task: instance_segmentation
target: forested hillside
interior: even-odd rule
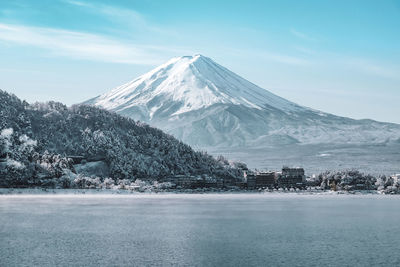
[[[2,186],[13,184],[19,185],[30,184],[38,184],[45,177],[59,178],[68,171],[76,172],[69,156],[81,156],[88,160],[101,161],[106,164],[109,176],[114,179],[154,179],[174,175],[206,175],[228,180],[233,180],[240,176],[240,170],[236,168],[223,159],[216,160],[206,153],[194,151],[190,146],[179,141],[173,137],[147,125],[99,108],[82,105],[68,107],[60,103],[53,102],[29,104],[6,92],[0,90],[0,174]]]

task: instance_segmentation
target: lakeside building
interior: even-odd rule
[[[275,172],[271,171],[267,172],[265,172],[247,173],[245,183],[247,184],[247,188],[250,189],[263,188],[268,187],[272,187],[275,185],[276,181],[275,176]]]
[[[245,175],[245,181],[248,189],[264,188],[281,187],[305,187],[305,173],[303,168],[295,168],[283,167],[281,172],[273,171],[255,172],[257,173],[247,172]]]
[[[291,187],[303,187],[305,184],[305,173],[304,169],[299,167],[291,168],[284,166],[281,173],[277,175],[277,182],[278,186]]]
[[[246,179],[245,183],[247,183],[247,188],[250,189],[255,189],[256,187],[256,176],[252,173],[248,173],[245,178]]]
[[[177,187],[188,188],[186,189],[201,188],[210,188],[212,187],[217,188],[221,188],[225,185],[224,184],[222,179],[218,179],[214,177],[204,176],[194,176],[180,175],[177,175],[169,177],[163,179],[163,182],[169,182],[176,185]]]
[[[276,181],[275,176],[276,178],[275,172],[271,171],[267,172],[259,172],[255,174],[255,185],[257,188],[268,187],[272,187],[275,185]]]

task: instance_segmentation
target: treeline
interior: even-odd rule
[[[108,111],[94,107],[82,105],[76,105],[69,108],[61,103],[54,102],[29,104],[13,95],[0,90],[0,186],[40,184],[45,178],[61,178],[67,171],[75,172],[72,162],[66,156],[77,155],[82,156],[88,159],[105,161],[109,169],[109,175],[113,180],[125,179],[134,180],[138,178],[154,180],[163,177],[173,175],[186,175],[190,176],[207,175],[234,181],[242,175],[240,169],[222,159],[218,160],[204,152],[195,151],[190,147],[158,129]]]
[[[383,191],[389,193],[400,193],[400,181],[399,179],[384,175],[374,176],[369,174],[365,174],[357,170],[344,170],[342,171],[327,171],[320,174],[314,179],[310,181],[310,183],[323,189],[343,190],[347,191],[356,190],[376,190]]]

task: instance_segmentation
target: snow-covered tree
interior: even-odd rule
[[[14,167],[14,171],[22,172],[17,168],[24,166],[29,169],[32,177],[43,180],[45,176],[62,177],[67,169],[73,170],[72,164],[66,159],[66,155],[82,156],[89,160],[103,160],[109,168],[109,174],[114,180],[123,179],[134,180],[138,178],[149,179],[157,179],[173,175],[207,175],[230,181],[240,178],[239,166],[230,164],[222,160],[217,160],[206,153],[195,151],[189,146],[177,140],[173,137],[147,125],[95,107],[80,105],[73,106],[69,108],[60,103],[54,102],[29,104],[20,100],[14,96],[0,90],[0,131],[5,131],[4,136],[0,141],[0,153],[4,155],[11,153],[9,164]],[[13,129],[10,139],[6,136],[10,133],[8,129]],[[6,174],[11,174],[12,170],[7,170]],[[15,147],[8,145],[12,141]]]

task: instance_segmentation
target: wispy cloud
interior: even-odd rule
[[[122,8],[116,6],[90,2],[71,0],[64,0],[65,3],[76,6],[92,13],[98,15],[102,16],[111,21],[121,24],[125,28],[133,28],[148,32],[153,32],[159,34],[178,36],[177,32],[157,25],[151,22],[143,15],[137,11],[132,9]]]
[[[271,60],[277,62],[286,64],[291,65],[302,66],[311,64],[311,61],[304,58],[293,56],[278,53],[266,52],[260,52],[257,56],[267,60]]]
[[[72,5],[81,6],[89,6],[90,4],[80,1],[69,0],[65,0],[62,2],[68,3]]]
[[[297,37],[304,40],[309,41],[316,41],[316,39],[310,36],[309,35],[299,31],[292,28],[293,29],[290,29],[291,34],[292,34]]]
[[[293,46],[293,48],[297,51],[301,52],[302,54],[311,55],[316,55],[317,53],[318,52],[312,49],[300,46]]]
[[[246,51],[234,49],[231,51],[236,51],[235,54],[238,55],[242,54],[242,55],[256,59],[259,59],[265,62],[274,62],[279,63],[285,65],[297,67],[304,66],[312,66],[315,62],[311,57],[307,56],[299,56],[292,54],[284,53],[272,50],[258,50]]]
[[[184,49],[169,47],[161,47],[138,44],[111,38],[106,36],[51,28],[33,27],[17,25],[4,24],[0,24],[0,40],[16,44],[38,47],[44,49],[51,55],[56,56],[60,56],[97,61],[132,64],[155,65],[160,63],[169,58],[172,53],[180,55]]]
[[[361,58],[346,58],[348,59],[343,59],[343,63],[347,65],[356,70],[358,70],[370,75],[378,76],[383,78],[387,78],[391,79],[400,80],[400,67],[398,66],[374,62],[370,60]]]
[[[223,51],[225,53],[236,58],[241,57],[251,58],[264,61],[262,62],[273,62],[280,63],[286,65],[299,66],[312,65],[313,61],[305,57],[299,57],[286,54],[270,50],[247,50],[232,48],[227,48],[225,47]]]

